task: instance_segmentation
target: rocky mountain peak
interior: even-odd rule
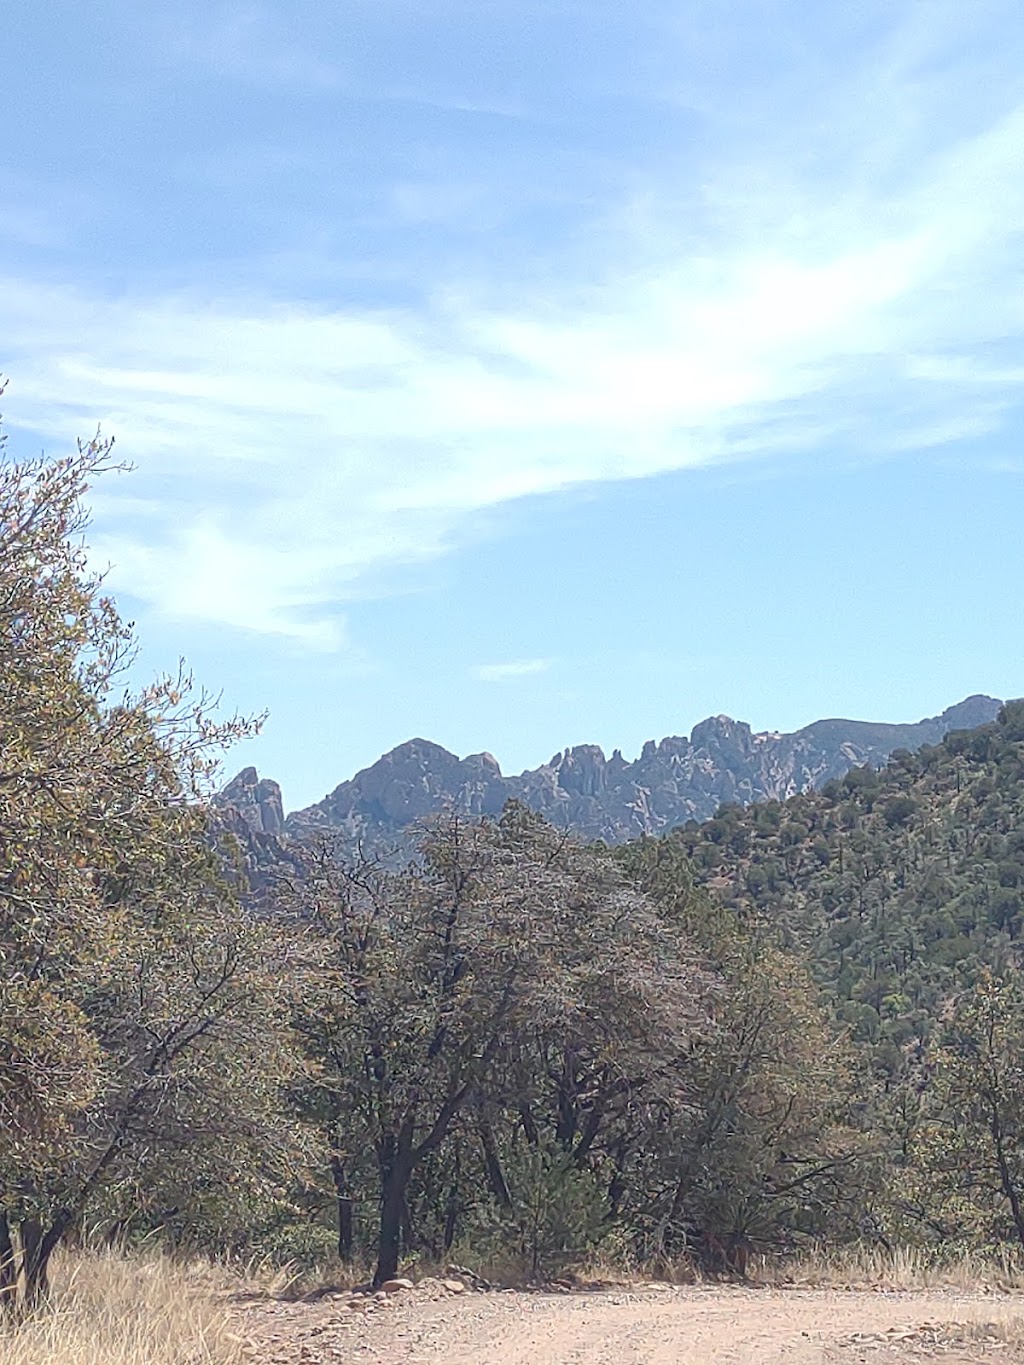
[[[996,704],[993,699],[982,694],[974,694],[943,711],[938,721],[948,729],[972,729],[988,723],[993,719],[992,708]]]
[[[463,767],[470,771],[477,769],[491,776],[501,778],[500,766],[494,756],[487,752],[482,752],[477,754],[470,755],[462,760]]]
[[[267,778],[260,779],[255,767],[250,766],[238,773],[219,794],[216,803],[223,807],[233,807],[248,827],[257,832],[278,835],[284,829],[284,814],[281,788],[277,782]]]
[[[694,725],[690,735],[646,741],[638,758],[630,762],[616,749],[609,760],[598,745],[582,744],[555,753],[548,765],[505,777],[496,759],[486,751],[462,758],[422,737],[408,740],[334,789],[323,801],[289,815],[282,825],[287,835],[329,828],[368,849],[402,845],[419,821],[447,807],[476,816],[498,814],[507,800],[516,799],[583,837],[615,843],[644,834],[657,834],[691,820],[709,819],[722,804],[781,799],[844,775],[854,765],[882,765],[893,750],[937,743],[950,729],[970,728],[993,721],[1002,703],[978,694],[948,708],[939,716],[904,725],[832,719],[819,721],[793,733],[753,732],[749,724],[719,714]],[[247,767],[222,792],[220,802],[235,807],[248,827],[275,835],[282,828],[280,788]]]
[[[558,783],[565,792],[597,797],[604,789],[607,763],[602,749],[596,745],[580,745],[567,750],[558,768]]]
[[[749,754],[753,747],[753,734],[749,724],[735,720],[725,715],[718,715],[707,719],[695,726],[691,732],[690,743],[694,749],[705,749],[709,751],[734,750],[738,753]]]

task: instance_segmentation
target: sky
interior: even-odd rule
[[[96,0],[10,0],[4,11],[4,134],[0,146],[0,361],[9,457],[63,453],[100,429],[133,472],[105,476],[92,492],[91,552],[139,635],[139,681],[186,662],[229,711],[269,712],[262,733],[226,757],[225,776],[250,762],[282,783],[288,809],[311,803],[395,744],[420,735],[462,754],[487,750],[511,773],[584,741],[635,756],[645,739],[686,732],[710,713],[786,731],[826,716],[913,721],[973,693],[1024,694],[1020,591],[1024,561],[1024,13],[1018,0],[862,0],[838,6],[795,0]]]

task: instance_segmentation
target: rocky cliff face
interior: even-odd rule
[[[284,824],[283,800],[280,785],[271,779],[259,779],[256,767],[246,767],[219,793],[218,805],[233,808],[246,826],[257,832],[278,835],[282,832]]]
[[[260,779],[255,768],[249,767],[240,772],[215,798],[218,827],[235,837],[251,901],[257,905],[271,884],[280,877],[301,873],[295,849],[284,834],[284,812],[280,786],[272,779]]]
[[[509,798],[517,799],[583,838],[617,843],[645,834],[658,834],[692,819],[708,820],[723,803],[781,799],[845,774],[853,765],[883,764],[893,750],[938,742],[950,729],[972,728],[993,720],[1001,703],[986,696],[973,696],[935,717],[912,724],[894,725],[833,719],[820,721],[792,734],[753,733],[749,725],[720,715],[699,723],[689,736],[648,741],[638,759],[629,763],[617,749],[609,759],[598,746],[583,745],[555,754],[547,764],[516,776],[504,776],[494,758],[485,752],[462,759],[425,739],[410,739],[337,788],[321,802],[281,819],[280,789],[250,768],[239,774],[221,795],[254,832],[302,836],[326,828],[338,832],[346,842],[371,850],[400,845],[418,821],[448,806],[472,815],[496,815]]]

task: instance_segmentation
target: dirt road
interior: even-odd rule
[[[916,1292],[785,1290],[720,1287],[650,1288],[582,1293],[471,1293],[433,1297],[416,1290],[367,1306],[354,1306],[351,1295],[309,1304],[251,1304],[242,1311],[242,1334],[250,1343],[249,1358],[265,1365],[330,1365],[334,1362],[386,1362],[390,1365],[861,1365],[941,1361],[948,1365],[1004,1365],[1024,1361],[1024,1301],[1009,1295],[934,1291]]]

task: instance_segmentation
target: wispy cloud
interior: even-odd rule
[[[821,456],[919,449],[998,431],[1017,407],[1024,311],[1014,288],[1024,210],[1018,151],[1024,143],[1024,95],[1003,84],[1003,103],[979,95],[956,126],[931,119],[963,74],[910,79],[925,39],[904,33],[834,96],[817,86],[807,114],[792,113],[783,137],[752,122],[734,129],[705,90],[676,90],[720,138],[712,163],[650,169],[629,202],[611,205],[575,239],[558,285],[558,252],[543,260],[543,287],[511,265],[488,279],[439,276],[425,301],[394,307],[288,301],[255,288],[236,292],[76,289],[19,278],[0,279],[0,321],[12,383],[6,404],[9,421],[61,444],[101,423],[139,468],[134,478],[100,492],[97,551],[115,564],[113,583],[164,612],[333,648],[344,642],[344,603],[386,573],[444,552],[480,510],[520,497],[785,451]],[[218,11],[225,32],[219,59],[256,71],[268,50],[259,10]],[[391,196],[401,213],[422,222],[451,212],[402,180]],[[283,44],[277,76],[298,71],[298,57]]]
[[[547,672],[551,665],[551,660],[542,658],[509,661],[502,663],[476,665],[470,671],[473,678],[479,681],[490,683],[501,682]]]

